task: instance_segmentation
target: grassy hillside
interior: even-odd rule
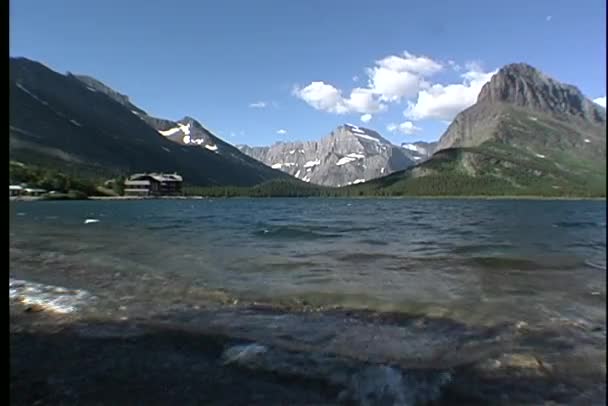
[[[597,197],[606,195],[606,168],[600,164],[574,160],[567,155],[558,163],[533,155],[503,144],[488,143],[476,148],[457,148],[440,151],[430,160],[414,168],[361,184],[346,188],[351,195],[378,195],[399,196],[403,195],[422,196],[439,196],[443,195],[460,196],[580,196]]]

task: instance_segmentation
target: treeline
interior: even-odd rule
[[[39,188],[44,190],[57,192],[59,198],[63,197],[80,198],[88,196],[100,194],[97,185],[101,182],[87,178],[83,178],[66,174],[57,170],[29,165],[13,161],[9,161],[9,184],[24,184],[32,188]]]
[[[606,193],[605,188],[594,187],[567,182],[555,183],[528,173],[521,173],[516,177],[509,180],[490,175],[479,176],[475,177],[456,172],[420,177],[404,177],[398,180],[385,184],[375,181],[341,188],[325,187],[290,181],[273,181],[253,187],[185,187],[185,194],[192,196],[221,197],[388,197],[411,196],[527,196],[550,197],[605,197]]]

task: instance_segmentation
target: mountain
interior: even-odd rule
[[[127,97],[90,77],[72,74],[62,75],[37,62],[22,58],[10,58],[9,141],[11,159],[61,170],[89,177],[103,178],[143,171],[179,172],[188,184],[205,186],[216,185],[230,185],[249,186],[275,179],[283,179],[287,176],[279,171],[274,170],[241,153],[234,147],[220,140],[191,119],[185,124],[148,117],[145,111],[132,104]],[[204,142],[178,143],[158,131],[162,128],[181,125],[208,134]]]
[[[413,168],[377,180],[366,185],[367,190],[384,191],[388,194],[471,194],[556,195],[606,195],[606,111],[588,99],[574,86],[561,83],[526,64],[511,64],[500,69],[482,89],[475,104],[458,114],[440,139],[434,154],[429,160]]]
[[[408,155],[411,159],[417,163],[421,163],[430,158],[435,151],[437,146],[437,142],[429,142],[420,141],[412,143],[402,143],[401,146],[405,151],[406,155]]]
[[[343,124],[319,141],[295,142],[280,142],[268,147],[250,147],[245,145],[237,146],[244,153],[274,168],[279,169],[303,181],[326,186],[341,186],[360,183],[412,166],[414,162],[403,149],[392,144],[375,131],[350,124]]]
[[[258,165],[257,161],[244,154],[232,145],[222,140],[207,129],[199,122],[193,118],[188,116],[176,121],[151,116],[131,103],[128,97],[110,88],[98,80],[82,75],[75,75],[76,78],[80,80],[91,90],[102,92],[127,108],[134,114],[154,129],[162,136],[168,140],[184,146],[198,146],[221,155],[232,159],[238,161],[245,165]]]

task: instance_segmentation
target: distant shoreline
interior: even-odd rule
[[[265,198],[284,198],[295,199],[311,198],[334,199],[394,199],[445,200],[548,200],[561,201],[559,200],[572,201],[606,201],[606,197],[587,197],[557,196],[553,197],[541,196],[460,196],[456,195],[454,196],[313,196],[291,197],[271,196],[267,197],[251,196],[232,196],[228,197],[220,196],[156,196],[152,197],[136,196],[89,196],[87,200],[109,201],[148,200],[194,200],[217,199],[227,199],[250,198],[256,199]],[[9,201],[49,201],[54,199],[48,199],[44,197],[24,196],[18,197],[9,197]]]

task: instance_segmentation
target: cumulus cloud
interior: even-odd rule
[[[394,102],[399,101],[403,98],[410,98],[415,96],[419,90],[428,86],[424,78],[432,75],[440,71],[443,67],[441,64],[425,56],[416,56],[406,51],[401,55],[390,55],[377,61],[374,67],[366,69],[366,72],[369,78],[368,82],[368,86],[375,94],[379,95],[380,100],[386,102]]]
[[[478,64],[471,63],[466,65],[468,71],[462,74],[463,83],[446,85],[438,84],[433,85],[426,89],[420,90],[416,103],[408,102],[408,109],[403,113],[408,118],[412,120],[431,119],[448,120],[452,120],[456,114],[475,103],[478,95],[483,85],[497,72],[484,72]]]
[[[387,107],[374,97],[373,93],[370,89],[362,88],[354,88],[351,92],[350,97],[344,100],[344,104],[346,105],[349,112],[365,113],[366,114],[379,112],[384,110]]]
[[[295,87],[292,93],[314,108],[319,110],[337,114],[356,113],[370,114],[382,111],[386,108],[374,95],[370,89],[362,88],[354,88],[348,98],[345,98],[339,90],[335,87],[322,81],[314,82],[303,88]]]
[[[330,84],[320,81],[314,81],[302,88],[296,87],[292,93],[316,109],[336,114],[354,113],[371,114],[386,110],[386,104],[399,101],[404,98],[411,98],[416,96],[420,90],[429,86],[424,77],[435,74],[443,68],[441,64],[425,56],[416,56],[406,51],[400,55],[390,55],[376,61],[373,67],[365,69],[368,79],[367,87],[357,87],[352,89],[348,97],[343,96],[341,90]],[[355,75],[352,79],[356,82],[361,79]]]
[[[376,67],[368,69],[369,81],[369,86],[372,92],[378,95],[381,101],[390,102],[395,102],[405,98],[409,98],[415,96],[421,87],[422,83],[421,77],[413,73],[405,71],[397,71],[382,67]]]
[[[391,55],[377,61],[376,63],[379,67],[399,72],[408,72],[421,75],[422,76],[428,76],[438,72],[442,69],[442,65],[439,63],[425,56],[417,56],[404,51],[402,56]]]
[[[418,127],[411,121],[406,121],[399,124],[391,123],[387,125],[387,131],[392,132],[400,132],[407,135],[411,135],[420,132],[423,128]]]
[[[257,101],[259,102],[250,103],[249,106],[251,108],[263,108],[267,107],[267,103],[264,101]]]
[[[314,81],[303,87],[294,87],[293,94],[317,110],[338,114],[359,113],[363,122],[371,120],[373,114],[386,111],[391,104],[407,100],[408,107],[404,113],[407,121],[401,124],[394,124],[391,131],[400,131],[404,133],[412,133],[420,130],[412,122],[427,119],[450,121],[459,112],[475,103],[480,90],[496,71],[487,72],[477,63],[471,62],[461,66],[452,60],[442,63],[426,56],[417,56],[406,51],[401,54],[390,55],[375,61],[373,65],[364,70],[367,76],[367,85],[355,87],[349,92],[341,90],[333,85],[322,81]],[[432,76],[445,68],[460,75],[460,82],[446,84],[432,83]],[[362,82],[361,78],[354,76],[352,80]]]
[[[606,108],[606,96],[602,97],[600,97],[593,100],[593,102],[605,108]]]
[[[278,129],[276,133],[280,135],[284,135],[287,134],[288,131],[284,129]]]
[[[333,86],[322,81],[314,81],[302,89],[297,86],[293,89],[293,94],[304,101],[315,109],[337,114],[343,114],[348,112],[348,108],[340,91]]]
[[[410,135],[418,132],[422,130],[420,127],[415,126],[413,122],[409,121],[405,121],[399,125],[399,130],[403,133],[407,135]]]

